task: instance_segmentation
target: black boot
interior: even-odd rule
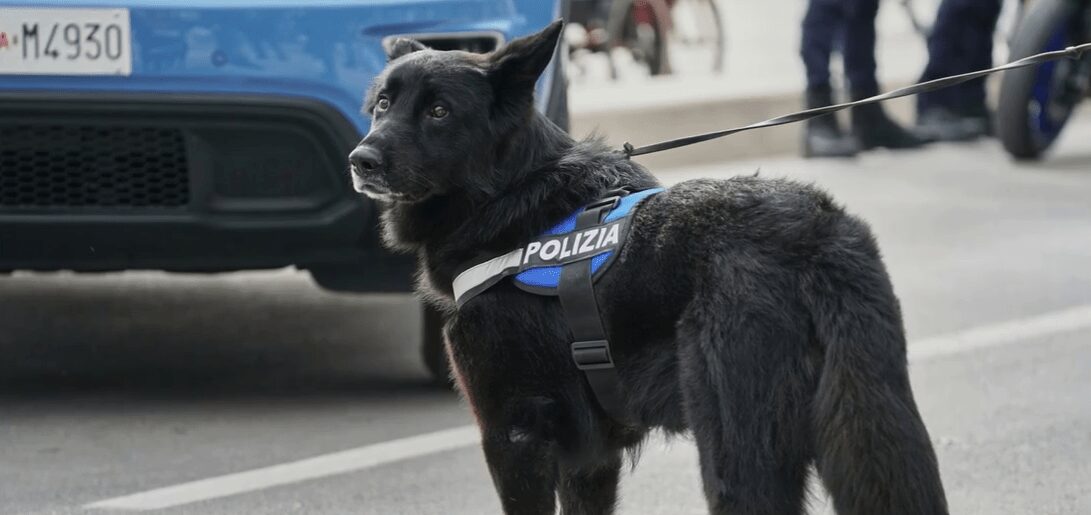
[[[864,106],[853,108],[851,118],[854,132],[861,148],[865,150],[882,147],[892,149],[907,149],[920,147],[927,143],[926,139],[900,126],[890,118],[879,104],[870,104]],[[872,95],[853,95],[854,99],[865,98]]]
[[[850,157],[855,155],[858,150],[856,140],[842,131],[835,115],[831,114],[811,119],[806,122],[803,139],[803,157]],[[808,90],[805,99],[807,108],[810,109],[832,105],[832,91],[826,88],[818,90]]]
[[[932,106],[919,113],[917,121],[917,133],[936,141],[960,142],[973,140],[991,134],[990,118],[987,111],[983,110],[979,113],[959,113],[941,106]]]

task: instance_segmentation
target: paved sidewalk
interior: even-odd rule
[[[800,25],[806,6],[805,0],[719,0],[727,35],[726,67],[723,74],[655,77],[633,77],[617,81],[602,80],[601,74],[590,77],[573,77],[570,96],[575,134],[584,135],[596,131],[618,146],[627,140],[637,145],[689,134],[748,124],[792,111],[801,107],[801,95],[804,85],[803,65],[799,56]],[[899,0],[885,0],[881,4],[877,27],[879,38],[877,50],[878,75],[885,90],[916,81],[927,59],[925,41],[914,29]],[[799,125],[738,136],[663,156],[649,156],[642,161],[654,167],[717,161],[722,159],[796,153],[798,149]],[[938,0],[917,0],[915,9],[922,20],[931,23]],[[911,119],[913,100],[892,102],[889,107],[899,118]]]
[[[678,106],[715,100],[781,95],[790,96],[796,103],[805,84],[802,63],[799,56],[800,40],[800,24],[806,8],[806,0],[768,0],[760,3],[749,0],[718,0],[728,37],[724,72],[719,75],[692,76],[632,77],[626,80],[610,81],[594,77],[572,77],[571,104],[573,111],[581,114],[647,107],[670,103]],[[904,10],[897,0],[882,1],[877,26],[879,37],[877,57],[881,82],[887,86],[916,80],[926,61],[927,54],[923,38],[914,31]],[[920,7],[915,8],[923,15],[932,13],[938,1],[918,1]]]

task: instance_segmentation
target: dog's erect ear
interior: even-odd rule
[[[426,49],[427,47],[418,41],[412,39],[399,37],[384,43],[384,48],[387,54],[389,62],[408,54]]]
[[[490,74],[494,79],[507,88],[532,89],[535,82],[548,65],[552,58],[564,25],[563,20],[557,20],[538,33],[514,40],[496,51],[490,57]]]

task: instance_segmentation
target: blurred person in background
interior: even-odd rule
[[[807,85],[805,100],[807,108],[822,107],[834,103],[829,67],[831,55],[836,49],[840,51],[852,100],[856,100],[876,95],[879,91],[876,73],[875,45],[876,41],[875,19],[878,12],[879,0],[810,0],[802,25],[802,43],[801,54],[806,69]],[[853,109],[851,115],[851,132],[842,131],[835,116],[822,116],[808,121],[804,133],[803,154],[807,157],[846,157],[854,155],[859,151],[880,147],[895,149],[915,148],[924,144],[925,140],[894,122],[878,103]]]
[[[944,0],[938,9],[936,19],[928,39],[929,60],[921,78],[921,82],[992,67],[993,35],[1002,7],[1002,0]],[[981,78],[938,91],[921,94],[917,98],[917,132],[931,139],[941,141],[965,141],[991,134],[990,116],[986,104],[985,78]]]

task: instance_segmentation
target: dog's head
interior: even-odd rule
[[[432,50],[413,40],[399,39],[387,46],[388,65],[375,80],[366,97],[365,110],[372,118],[371,130],[350,155],[353,185],[358,191],[383,201],[411,203],[462,190],[488,191],[496,186],[496,178],[489,177],[498,155],[511,150],[504,147],[508,134],[533,115],[534,85],[552,58],[563,24],[558,20],[539,33],[517,40],[489,54]]]

